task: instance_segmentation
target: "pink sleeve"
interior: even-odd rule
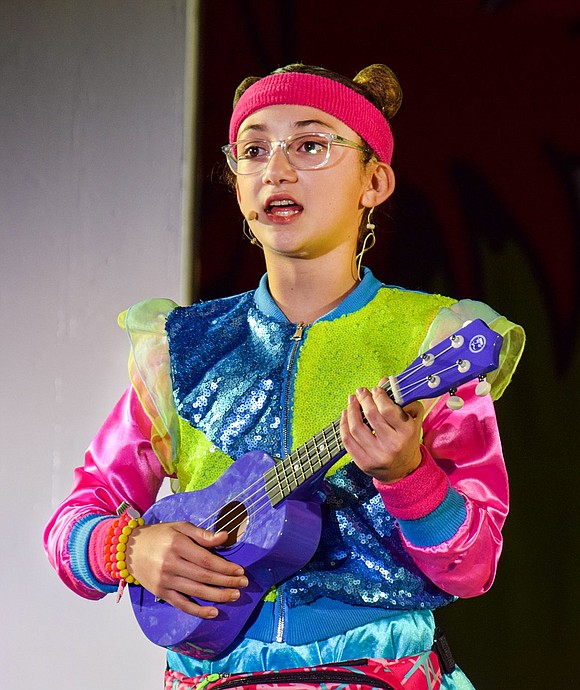
[[[423,425],[424,435],[423,462],[418,470],[399,482],[389,485],[375,483],[387,507],[398,520],[406,548],[420,569],[444,591],[460,597],[472,597],[485,593],[493,583],[502,546],[501,530],[507,516],[509,500],[508,482],[493,403],[489,396],[481,397],[475,395],[475,384],[467,384],[459,390],[466,403],[461,410],[448,410],[445,398],[441,398],[427,416]],[[432,538],[438,531],[446,537],[441,541]],[[455,525],[450,535],[450,525]]]
[[[114,516],[118,506],[125,500],[142,514],[153,503],[166,474],[150,444],[151,422],[144,412],[135,392],[131,386],[123,395],[97,434],[86,453],[84,465],[75,470],[73,487],[69,495],[58,508],[45,528],[44,544],[50,561],[65,584],[85,598],[98,599],[105,595],[103,590],[94,589],[86,578],[79,577],[78,568],[89,569],[88,534],[82,549],[70,535],[78,532],[79,525],[86,526],[86,530],[94,529],[100,516]]]

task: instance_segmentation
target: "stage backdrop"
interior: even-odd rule
[[[128,338],[116,325],[117,313],[134,302],[158,294],[180,300],[185,28],[185,0],[31,0],[0,3],[0,303],[2,317],[0,395],[1,468],[0,501],[2,557],[0,561],[0,688],[82,690],[159,690],[163,684],[164,654],[140,633],[126,596],[118,606],[113,596],[99,602],[83,600],[65,587],[49,565],[42,547],[42,530],[52,512],[72,487],[73,468],[83,463],[84,450],[127,384]]]
[[[580,6],[568,0],[467,0],[384,2],[372,3],[298,0],[281,2],[203,2],[200,142],[202,149],[199,229],[201,236],[201,275],[197,277],[201,297],[213,297],[253,287],[263,268],[258,250],[241,239],[241,218],[233,198],[220,183],[219,145],[225,143],[233,90],[245,75],[264,75],[278,66],[297,61],[325,66],[350,75],[374,61],[391,65],[403,85],[403,105],[394,120],[396,190],[391,204],[377,217],[380,240],[369,254],[369,264],[386,283],[485,300],[526,328],[530,342],[514,382],[497,406],[511,481],[512,509],[505,529],[505,549],[494,589],[482,598],[456,603],[439,614],[457,657],[480,690],[572,688],[580,685],[573,660],[580,642],[579,617],[578,497],[580,486],[579,454],[575,442],[580,385],[578,326],[579,291],[580,105],[577,80],[580,63]]]

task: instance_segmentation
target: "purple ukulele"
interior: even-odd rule
[[[261,451],[244,454],[213,484],[204,489],[172,495],[159,500],[144,514],[145,524],[178,521],[187,521],[213,531],[227,530],[230,539],[217,550],[220,555],[242,566],[250,582],[236,602],[215,605],[219,611],[217,618],[206,620],[190,615],[157,598],[141,586],[129,585],[131,601],[138,622],[146,636],[156,644],[198,659],[213,658],[227,648],[240,633],[255,608],[269,589],[298,571],[311,559],[318,545],[321,530],[319,486],[326,472],[345,452],[336,420],[285,458],[278,460]],[[479,377],[478,394],[484,395],[489,392],[489,385],[484,379],[485,374],[498,367],[502,337],[488,328],[482,320],[474,320],[415,360],[399,376],[391,376],[384,388],[392,399],[402,406],[419,399],[432,398],[450,391],[449,406],[457,409],[463,402],[454,394],[457,386]]]

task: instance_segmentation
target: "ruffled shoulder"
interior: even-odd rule
[[[166,321],[170,312],[178,306],[170,299],[153,299],[141,302],[122,312],[118,318],[118,323],[128,334],[131,344],[131,350],[129,360],[129,374],[133,386],[145,411],[152,422],[152,446],[164,469],[171,475],[174,471],[174,462],[179,442],[179,423],[173,399]]]
[[[525,333],[522,327],[510,321],[483,302],[466,299],[457,302],[449,307],[443,307],[438,313],[431,325],[420,351],[422,353],[452,334],[470,320],[481,319],[493,330],[502,336],[504,340],[500,354],[499,368],[488,374],[487,379],[491,386],[491,394],[494,400],[499,399],[509,384],[522,355],[525,342]]]

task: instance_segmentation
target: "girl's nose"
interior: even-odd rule
[[[270,157],[263,172],[263,182],[266,184],[278,184],[287,181],[291,182],[296,180],[296,171],[291,165],[281,145],[277,144],[273,149]]]

